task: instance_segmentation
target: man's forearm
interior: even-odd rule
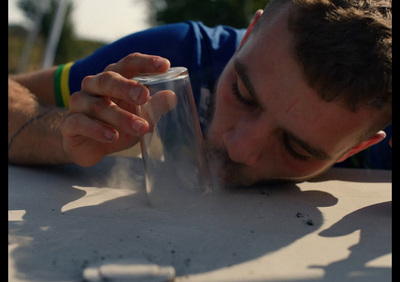
[[[65,109],[44,105],[38,102],[38,100],[29,90],[10,78],[9,80],[8,107],[8,153],[9,161],[16,164],[58,164],[70,162],[62,148],[61,136],[58,126],[66,110]]]

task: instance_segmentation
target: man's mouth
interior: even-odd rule
[[[209,162],[209,164],[210,168],[213,179],[216,180],[221,185],[225,186],[234,184],[234,179],[231,177],[223,164],[223,162],[214,158]]]
[[[251,185],[254,181],[249,178],[245,171],[246,167],[242,164],[234,162],[230,159],[228,154],[225,150],[221,149],[217,149],[206,144],[207,152],[211,174],[214,182],[218,182],[219,185],[231,187],[232,186],[244,185],[245,186]]]

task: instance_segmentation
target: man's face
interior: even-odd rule
[[[299,66],[294,58],[291,44],[292,34],[287,30],[286,16],[283,14],[268,25],[262,27],[250,36],[244,46],[231,59],[221,76],[216,91],[216,98],[213,119],[207,133],[207,147],[209,151],[211,169],[227,184],[252,184],[259,181],[278,180],[303,181],[323,172],[330,167],[351,148],[357,144],[357,139],[365,129],[365,119],[371,118],[371,112],[360,109],[356,114],[337,102],[327,102],[321,99],[315,90],[308,85]]]

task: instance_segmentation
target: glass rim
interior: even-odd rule
[[[188,71],[186,67],[171,67],[167,72],[163,73],[144,73],[133,77],[132,79],[142,84],[146,85],[150,85],[178,79],[182,79],[188,77]]]

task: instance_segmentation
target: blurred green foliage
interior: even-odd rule
[[[71,18],[73,7],[72,2],[69,3],[58,45],[54,63],[56,65],[79,59],[88,55],[105,44],[105,42],[86,40],[77,38]],[[49,0],[49,5],[45,10],[41,19],[40,28],[34,45],[31,51],[29,63],[24,71],[30,71],[40,69],[43,58],[43,54],[57,8],[57,0]],[[15,73],[27,38],[28,31],[20,26],[9,25],[8,30],[8,73]],[[26,17],[34,23],[37,14],[40,8],[41,1],[33,0],[19,0],[17,4]]]
[[[221,24],[240,28],[244,28],[248,26],[254,14],[257,9],[263,9],[270,0],[143,0],[148,4],[154,15],[148,15],[149,19],[153,26],[163,24],[193,20],[201,21],[209,26],[213,26]],[[70,2],[65,19],[57,50],[54,65],[76,60],[88,55],[105,44],[104,42],[85,40],[77,38],[74,30],[74,26],[71,19],[71,14],[73,10],[72,2]],[[43,54],[57,7],[57,0],[48,0],[48,6],[43,15],[41,21],[41,27],[37,38],[30,55],[30,61],[25,71],[29,71],[39,69],[43,58]],[[28,31],[21,27],[17,26],[9,26],[8,31],[8,65],[9,73],[14,73],[17,68],[27,36]],[[43,0],[19,0],[18,5],[25,15],[33,23]]]
[[[71,48],[71,44],[73,46],[75,45],[76,37],[74,33],[74,27],[71,18],[71,13],[73,9],[72,2],[69,2],[61,34],[59,41],[55,59],[56,64],[64,62],[70,58],[76,56],[76,48]],[[40,37],[47,41],[50,33],[54,17],[56,13],[58,1],[56,0],[50,0],[48,6],[43,14],[41,21],[39,33]],[[32,0],[19,0],[17,6],[22,10],[26,17],[35,22],[35,18],[41,8],[42,1]]]
[[[21,26],[9,25],[8,28],[8,73],[12,74],[16,72],[18,66],[27,36],[28,31]],[[60,52],[63,48],[59,48],[55,59],[55,64],[60,64],[79,59],[88,55],[105,44],[104,42],[80,39],[75,39],[67,44],[68,52]],[[29,63],[24,71],[31,71],[40,69],[43,58],[43,53],[45,49],[46,43],[42,35],[39,35],[31,51]]]
[[[221,24],[232,26],[238,28],[244,28],[248,26],[256,10],[263,9],[270,0],[153,0],[153,4],[156,10],[156,22],[160,24],[178,22],[189,20],[198,20],[209,26],[213,26]]]

